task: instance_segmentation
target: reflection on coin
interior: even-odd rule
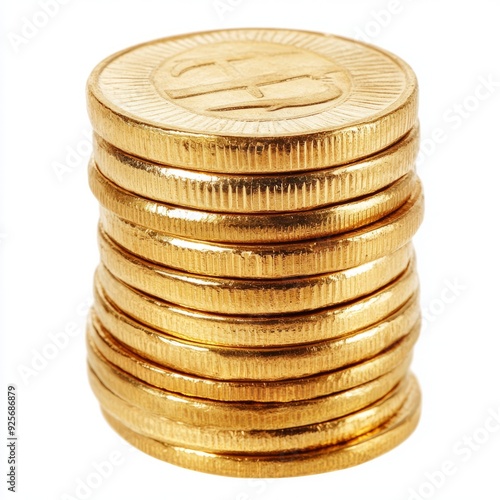
[[[377,428],[391,418],[402,406],[407,398],[417,398],[418,388],[415,378],[408,376],[390,392],[380,400],[358,412],[340,418],[306,426],[273,430],[250,430],[243,431],[206,427],[199,427],[181,423],[142,410],[129,404],[116,396],[95,378],[93,382],[93,389],[103,409],[135,432],[159,441],[168,442],[173,445],[218,453],[273,453],[302,450],[341,443]]]
[[[393,252],[411,240],[420,225],[423,217],[423,198],[418,188],[406,203],[396,211],[381,220],[362,228],[336,236],[308,241],[266,244],[226,244],[192,240],[178,237],[126,221],[101,207],[101,229],[117,243],[134,254],[157,263],[196,274],[244,278],[279,278],[319,274],[342,270],[360,265]]]
[[[132,194],[120,188],[105,178],[91,161],[89,168],[89,181],[93,194],[106,209],[132,222],[173,235],[200,240],[219,242],[245,242],[249,243],[297,241],[323,237],[341,233],[361,227],[381,219],[400,207],[418,187],[415,174],[411,172],[384,189],[366,197],[341,204],[300,212],[277,213],[265,215],[259,214],[220,214],[168,205]]]
[[[379,377],[396,368],[402,361],[410,358],[412,349],[418,337],[418,327],[413,328],[410,333],[374,357],[354,365],[333,371],[316,374],[300,379],[294,379],[270,381],[238,380],[220,380],[212,378],[204,378],[173,369],[162,364],[142,358],[109,338],[105,340],[94,333],[92,325],[90,323],[87,331],[88,349],[97,349],[101,355],[120,368],[151,385],[170,391],[201,398],[225,401],[240,401],[281,402],[315,398],[335,392],[341,392]]]
[[[96,67],[89,80],[87,90],[90,119],[96,133],[118,148],[159,163],[211,172],[251,173],[313,170],[347,163],[383,150],[405,135],[417,122],[417,85],[415,75],[406,63],[385,51],[356,41],[319,33],[278,29],[248,29],[196,33],[158,40],[131,48],[111,56]]]
[[[194,342],[185,341],[149,328],[127,317],[104,300],[97,298],[95,305],[97,314],[91,314],[93,326],[89,329],[95,342],[103,341],[111,344],[114,337],[143,356],[165,366],[203,377],[224,380],[250,380],[261,381],[291,379],[310,376],[349,366],[375,356],[420,326],[420,313],[418,300],[414,296],[402,308],[386,319],[366,329],[339,338],[302,345],[264,348],[242,348],[215,346]],[[121,348],[115,342],[114,351],[107,350],[110,361],[129,373],[158,387],[162,387],[165,378],[160,367],[146,367],[145,363],[134,362],[137,358],[123,352],[119,355],[116,351]]]
[[[403,138],[381,153],[347,165],[316,171],[258,175],[236,175],[228,172],[212,173],[183,169],[147,161],[119,150],[98,136],[94,140],[94,157],[100,171],[114,183],[126,190],[144,197],[175,205],[216,212],[251,213],[282,212],[306,210],[366,196],[386,187],[413,170],[418,151],[419,131],[416,126]]]
[[[195,425],[244,430],[261,429],[277,429],[302,426],[334,419],[362,409],[383,397],[395,387],[405,376],[409,366],[410,358],[405,359],[393,370],[376,379],[342,392],[334,393],[312,399],[287,402],[251,402],[221,401],[197,398],[160,389],[143,382],[111,364],[95,350],[88,353],[90,372],[94,375],[112,392],[129,403],[142,409],[177,421]]]
[[[195,450],[146,437],[133,431],[103,409],[103,413],[109,424],[125,439],[131,444],[154,457],[187,468],[215,474],[239,477],[286,477],[320,473],[350,467],[370,460],[394,448],[407,438],[414,430],[419,420],[421,404],[420,390],[418,388],[416,396],[410,395],[401,409],[390,419],[379,427],[359,437],[340,444],[330,445],[302,451],[294,450],[289,452],[258,454],[226,454]]]
[[[106,270],[103,266],[99,266],[95,275],[95,295],[105,297],[132,318],[161,331],[186,340],[236,347],[268,347],[309,343],[342,336],[357,331],[380,321],[400,308],[418,289],[418,279],[413,258],[408,267],[399,278],[369,295],[351,302],[304,314],[265,316],[252,316],[222,315],[185,308],[161,300],[146,294],[123,283]]]
[[[391,254],[350,269],[322,275],[275,280],[249,280],[211,277],[191,274],[154,264],[133,255],[117,245],[100,232],[99,243],[102,263],[113,275],[131,286],[139,289],[148,294],[184,307],[224,314],[257,315],[266,315],[297,312],[317,309],[345,302],[370,293],[396,279],[407,267],[414,251],[410,243]]]

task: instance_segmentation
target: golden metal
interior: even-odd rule
[[[415,378],[407,376],[400,384],[380,400],[359,411],[340,418],[306,426],[274,430],[240,430],[193,426],[162,417],[133,406],[116,396],[96,379],[92,386],[103,409],[130,429],[147,437],[176,446],[217,453],[243,453],[248,454],[279,453],[309,449],[341,443],[349,440],[375,429],[389,420],[403,405],[408,398],[417,398],[418,388]]]
[[[301,344],[320,341],[345,335],[360,330],[380,321],[393,313],[405,303],[418,289],[418,279],[413,258],[404,273],[392,282],[369,295],[351,302],[303,314],[268,316],[252,316],[220,315],[180,307],[153,297],[129,286],[117,279],[102,266],[97,269],[95,276],[95,296],[104,297],[132,318],[161,331],[186,340],[211,344],[239,347],[266,347]]]
[[[383,425],[358,437],[345,442],[301,451],[295,450],[287,453],[245,454],[226,454],[195,450],[148,438],[135,432],[103,410],[103,414],[112,428],[131,444],[150,455],[165,461],[187,468],[215,474],[238,477],[287,477],[321,473],[350,467],[370,460],[396,447],[410,435],[417,425],[420,416],[421,402],[420,389],[415,396],[410,395],[401,409]]]
[[[312,170],[345,164],[381,151],[405,135],[417,122],[417,85],[415,75],[409,66],[397,57],[373,46],[335,36],[303,31],[275,29],[237,29],[190,34],[158,40],[127,49],[104,60],[91,74],[87,87],[89,113],[95,132],[115,147],[155,162],[203,171],[240,173],[281,172]]]
[[[423,198],[419,182],[411,197],[403,206],[381,220],[359,229],[336,236],[308,241],[267,244],[225,244],[185,239],[132,223],[120,218],[109,211],[101,207],[101,229],[118,244],[138,256],[166,266],[201,275],[258,279],[265,278],[281,278],[328,273],[354,267],[392,253],[410,241],[420,225],[423,217]]]
[[[402,360],[408,358],[419,334],[418,327],[413,328],[411,332],[374,357],[348,367],[329,372],[319,373],[305,378],[269,381],[241,380],[219,380],[215,378],[203,378],[167,367],[160,361],[156,363],[140,356],[127,348],[108,335],[104,338],[96,332],[93,325],[89,323],[87,331],[87,339],[88,349],[97,349],[103,357],[123,370],[151,385],[169,391],[200,398],[227,401],[283,402],[315,398],[335,392],[340,392],[363,384],[379,377],[396,368]]]
[[[210,426],[220,428],[244,430],[267,429],[282,429],[307,425],[330,420],[341,417],[360,410],[382,398],[394,388],[406,375],[411,358],[406,358],[393,370],[376,379],[342,392],[335,393],[312,399],[287,402],[245,402],[221,401],[197,398],[160,389],[145,383],[112,365],[96,351],[90,350],[88,355],[91,377],[95,375],[103,385],[116,395],[134,406],[169,419],[198,426]]]
[[[236,175],[229,172],[210,173],[183,169],[151,162],[129,154],[114,147],[98,136],[94,135],[94,157],[99,170],[115,184],[128,191],[144,197],[175,205],[213,212],[256,213],[283,212],[306,210],[367,196],[385,188],[413,170],[418,151],[419,129],[416,125],[406,136],[381,153],[350,164],[315,171],[259,175]]]
[[[89,183],[93,193],[103,207],[125,219],[137,224],[172,235],[198,240],[233,243],[243,242],[250,243],[283,242],[325,237],[355,229],[380,220],[404,204],[415,190],[419,189],[416,183],[416,175],[411,172],[383,190],[369,196],[346,203],[300,212],[266,214],[220,214],[189,209],[158,202],[132,194],[113,184],[99,172],[92,160],[89,167]]]
[[[384,320],[364,330],[330,340],[294,346],[259,348],[241,348],[217,346],[178,339],[147,327],[127,317],[103,299],[96,297],[95,308],[97,314],[91,314],[92,326],[89,331],[94,342],[99,342],[100,349],[111,362],[136,377],[158,387],[163,387],[166,379],[160,366],[150,366],[125,352],[118,353],[119,345],[115,345],[104,353],[102,342],[112,343],[112,336],[147,359],[154,360],[160,365],[203,377],[224,380],[250,380],[261,381],[297,379],[342,368],[361,362],[377,355],[411,332],[418,332],[420,325],[420,313],[418,299],[414,296],[399,310]],[[183,391],[172,389],[175,393]]]
[[[283,477],[317,473],[351,466],[378,456],[402,442],[414,430],[420,415],[420,389],[409,368],[421,323],[414,252],[411,241],[423,218],[423,192],[415,170],[419,138],[416,77],[407,64],[388,52],[353,40],[314,32],[257,28],[194,33],[149,42],[112,55],[94,69],[87,84],[88,109],[94,131],[94,155],[89,164],[89,182],[101,210],[98,237],[101,261],[94,278],[94,306],[89,316],[86,335],[90,384],[110,425],[131,444],[160,459],[195,470],[239,477]]]
[[[391,254],[350,269],[327,274],[295,278],[268,280],[249,280],[211,277],[191,274],[165,267],[160,266],[135,256],[115,244],[106,236],[100,233],[98,237],[102,264],[116,277],[133,287],[153,296],[184,307],[224,314],[254,315],[267,315],[307,311],[331,306],[361,297],[374,291],[394,280],[406,269],[414,252],[411,242]]]

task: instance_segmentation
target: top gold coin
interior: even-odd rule
[[[404,136],[417,121],[417,81],[411,68],[399,58],[383,50],[356,41],[319,33],[279,29],[235,29],[197,33],[162,39],[133,47],[109,57],[97,66],[90,77],[87,89],[90,118],[96,133],[110,143],[127,152],[159,163],[209,172],[250,173],[303,171],[345,164],[380,151]]]

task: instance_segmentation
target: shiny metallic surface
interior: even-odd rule
[[[416,76],[405,62],[381,49],[332,35],[280,29],[233,29],[176,36],[139,45],[111,56],[94,68],[87,85],[88,110],[94,130],[94,153],[89,165],[89,186],[101,206],[97,239],[101,260],[94,277],[94,305],[89,315],[86,335],[89,382],[109,425],[131,444],[158,459],[199,471],[238,477],[283,477],[319,473],[357,465],[385,453],[404,441],[416,427],[420,413],[420,388],[409,370],[421,323],[418,277],[412,239],[423,220],[424,197],[415,167],[419,144]]]
[[[223,314],[258,315],[267,315],[299,312],[328,307],[364,296],[393,281],[407,268],[414,252],[411,242],[393,253],[353,268],[333,273],[283,279],[274,279],[248,280],[229,278],[209,277],[187,273],[155,264],[132,255],[116,245],[108,238],[101,234],[99,240],[102,264],[112,274],[129,285],[139,289],[150,295],[184,307]]]
[[[262,213],[301,211],[360,198],[383,189],[413,170],[418,151],[419,139],[419,130],[416,126],[405,137],[382,152],[355,162],[331,168],[298,173],[272,173],[257,175],[232,174],[228,172],[210,173],[200,171],[183,169],[147,161],[116,148],[98,136],[94,137],[94,159],[103,175],[125,190],[143,197],[174,205],[207,211],[251,214]]]
[[[413,258],[408,267],[397,279],[368,295],[353,301],[302,314],[261,316],[222,315],[185,308],[164,301],[146,294],[125,284],[114,276],[102,266],[97,269],[94,280],[96,298],[104,297],[127,315],[146,325],[181,339],[213,345],[220,345],[236,347],[271,347],[285,345],[303,344],[343,336],[371,325],[390,315],[405,304],[413,294],[418,292],[418,277],[415,271],[415,263]]]
[[[283,402],[314,398],[326,395],[332,392],[340,392],[357,386],[379,377],[396,368],[402,360],[411,357],[411,351],[418,337],[419,325],[414,326],[409,333],[378,354],[364,361],[329,372],[322,372],[306,377],[291,379],[265,380],[226,379],[201,377],[195,374],[182,372],[172,366],[166,366],[166,362],[163,358],[154,362],[155,356],[147,354],[143,356],[124,345],[110,335],[100,335],[90,323],[87,332],[88,349],[96,350],[111,363],[149,384],[166,390],[200,398],[228,401]],[[153,350],[150,345],[145,345],[146,349]]]
[[[89,113],[96,133],[115,147],[158,163],[209,172],[251,173],[305,171],[340,165],[380,152],[404,136],[417,123],[417,81],[411,68],[399,58],[373,46],[331,35],[278,29],[235,29],[168,38],[137,46],[114,55],[103,61],[91,74],[87,89]],[[192,48],[186,50],[185,40]]]
[[[165,418],[160,415],[147,413],[117,397],[100,383],[94,384],[94,389],[103,408],[133,430],[153,439],[160,441],[171,435],[171,444],[206,451],[236,453],[270,453],[285,452],[341,443],[357,437],[382,425],[400,409],[408,397],[415,397],[417,389],[415,380],[407,377],[384,397],[371,405],[357,412],[332,420],[300,427],[272,430],[250,430],[250,431],[193,426]]]
[[[393,252],[410,241],[419,227],[423,217],[423,200],[418,182],[411,196],[405,204],[390,214],[363,228],[337,235],[296,242],[257,244],[221,244],[183,238],[143,226],[124,220],[101,206],[101,230],[112,240],[139,257],[167,266],[197,274],[212,276],[228,276],[242,278],[281,278],[326,273],[351,268],[376,259]]]
[[[103,207],[128,221],[175,236],[212,242],[263,243],[308,240],[338,234],[361,227],[381,219],[403,205],[413,192],[417,191],[415,174],[411,172],[384,189],[374,194],[342,204],[299,212],[287,212],[262,215],[258,214],[220,214],[182,208],[157,202],[131,194],[113,184],[100,173],[95,163],[91,162],[89,168],[89,181],[93,193]]]
[[[370,460],[396,447],[412,433],[419,420],[421,405],[420,393],[418,392],[408,398],[402,408],[390,419],[379,427],[358,437],[336,445],[325,444],[324,446],[311,449],[294,450],[287,453],[243,454],[226,454],[197,450],[175,445],[147,437],[134,431],[103,409],[104,416],[110,425],[125,439],[134,446],[155,457],[184,467],[209,473],[240,477],[285,477],[315,474],[350,467]]]
[[[301,345],[266,348],[241,348],[217,346],[185,341],[159,332],[138,323],[126,317],[110,305],[97,301],[95,306],[97,314],[92,314],[91,336],[95,342],[111,342],[115,339],[142,354],[146,359],[150,358],[163,365],[185,372],[207,378],[222,380],[247,380],[262,381],[292,379],[297,379],[349,366],[374,357],[413,331],[418,332],[420,325],[419,303],[414,296],[399,310],[382,321],[363,330],[335,339]],[[133,367],[129,363],[133,359],[123,353],[120,358],[126,366],[125,371],[145,380],[144,370],[145,365]],[[160,387],[165,378],[161,372],[161,368],[155,367],[148,375],[156,381],[152,384]],[[116,352],[112,353],[114,363],[121,366],[117,359]],[[115,351],[120,349],[120,344],[113,344]]]
[[[134,377],[108,362],[101,354],[91,350],[89,354],[89,365],[92,373],[111,391],[129,403],[152,413],[163,415],[167,418],[193,425],[245,430],[260,429],[281,429],[317,423],[341,417],[362,409],[378,400],[394,388],[406,375],[410,362],[410,358],[403,359],[397,367],[376,379],[342,392],[328,394],[317,398],[287,402],[267,402],[221,401],[192,397],[156,388]]]

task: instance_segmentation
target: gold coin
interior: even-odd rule
[[[226,453],[226,454],[195,450],[181,446],[177,446],[146,437],[133,431],[102,408],[103,415],[114,430],[132,445],[154,457],[193,470],[221,475],[239,477],[287,477],[321,473],[350,467],[370,460],[396,447],[410,435],[417,425],[420,416],[421,402],[420,391],[417,387],[416,395],[411,394],[402,407],[393,417],[379,427],[358,437],[342,443],[309,449],[278,453],[244,454]]]
[[[333,272],[357,266],[393,252],[411,240],[421,223],[423,216],[423,199],[419,184],[417,189],[406,203],[396,211],[380,220],[365,227],[336,236],[308,241],[267,244],[230,244],[214,243],[185,239],[132,223],[118,217],[108,210],[101,208],[101,229],[117,243],[134,254],[157,263],[192,273],[204,275],[243,278],[281,278]]]
[[[341,443],[362,435],[382,425],[400,409],[408,398],[417,398],[418,388],[415,378],[407,376],[398,386],[380,400],[358,412],[336,419],[306,426],[273,430],[228,430],[217,428],[194,426],[178,422],[144,411],[127,403],[116,396],[96,379],[93,384],[93,389],[103,409],[133,431],[150,438],[176,446],[183,446],[201,451],[220,453],[279,453],[302,450]]]
[[[253,316],[220,315],[180,307],[153,297],[129,286],[117,279],[102,266],[97,269],[94,280],[95,288],[95,295],[105,297],[132,318],[161,331],[183,339],[212,344],[239,347],[258,347],[301,344],[337,337],[360,330],[380,321],[400,308],[418,289],[418,277],[415,270],[415,263],[413,259],[400,277],[369,295],[348,303],[303,314],[268,316]]]
[[[294,379],[270,381],[238,380],[219,380],[215,378],[204,378],[165,367],[165,361],[146,358],[142,358],[116,341],[110,335],[100,336],[90,322],[87,329],[88,349],[96,349],[109,361],[123,370],[153,386],[194,397],[224,401],[238,401],[283,402],[315,398],[335,392],[341,392],[379,377],[396,368],[403,360],[408,358],[419,334],[418,327],[414,327],[411,332],[377,355],[365,361],[335,371],[316,374],[300,379]]]
[[[126,190],[144,197],[175,205],[214,212],[252,213],[271,212],[282,212],[306,210],[362,197],[383,189],[413,170],[418,151],[419,129],[416,125],[406,136],[383,152],[357,162],[326,169],[314,171],[259,175],[236,175],[228,172],[210,173],[183,169],[151,162],[131,155],[114,147],[98,136],[94,135],[94,157],[100,171],[115,184]]]
[[[345,164],[383,150],[405,135],[417,122],[417,82],[414,74],[408,65],[392,54],[359,42],[321,33],[276,29],[235,29],[183,35],[154,41],[127,49],[104,60],[91,74],[87,87],[89,114],[96,133],[116,147],[155,162],[204,171],[242,173],[304,171]]]
[[[350,269],[327,274],[295,278],[268,280],[249,280],[211,277],[191,274],[158,265],[137,257],[118,246],[106,236],[99,233],[99,245],[102,264],[115,276],[126,283],[148,294],[181,306],[216,313],[246,315],[267,315],[305,311],[327,307],[354,299],[370,293],[387,284],[404,272],[414,252],[410,243],[391,254]]]
[[[405,359],[393,370],[373,380],[345,391],[330,394],[317,398],[287,402],[221,401],[193,397],[157,388],[138,379],[109,363],[101,354],[94,350],[89,350],[88,355],[90,370],[111,392],[129,403],[146,411],[192,425],[207,426],[229,429],[251,430],[256,429],[276,429],[301,426],[334,419],[362,409],[383,397],[395,387],[405,376],[410,364],[410,357]]]
[[[408,334],[418,332],[420,325],[420,312],[418,300],[414,297],[393,315],[366,329],[339,338],[301,345],[293,346],[262,348],[241,348],[216,346],[182,340],[149,328],[127,317],[101,298],[97,297],[95,304],[96,314],[91,314],[90,338],[99,344],[100,350],[108,360],[130,374],[152,385],[162,388],[168,381],[161,366],[148,365],[147,358],[156,361],[160,365],[203,377],[221,380],[248,380],[261,381],[297,379],[346,367],[369,359],[383,351]],[[119,344],[112,341],[113,337],[141,355],[144,359],[138,359],[135,355],[120,348]]]
[[[295,212],[268,214],[220,214],[189,209],[162,203],[138,196],[126,191],[112,183],[101,174],[92,160],[89,167],[89,179],[91,190],[102,206],[124,219],[149,228],[173,235],[204,241],[261,243],[303,240],[328,236],[365,226],[381,219],[403,205],[413,192],[419,189],[416,183],[416,176],[412,171],[385,189],[369,196],[346,203],[300,212]]]

